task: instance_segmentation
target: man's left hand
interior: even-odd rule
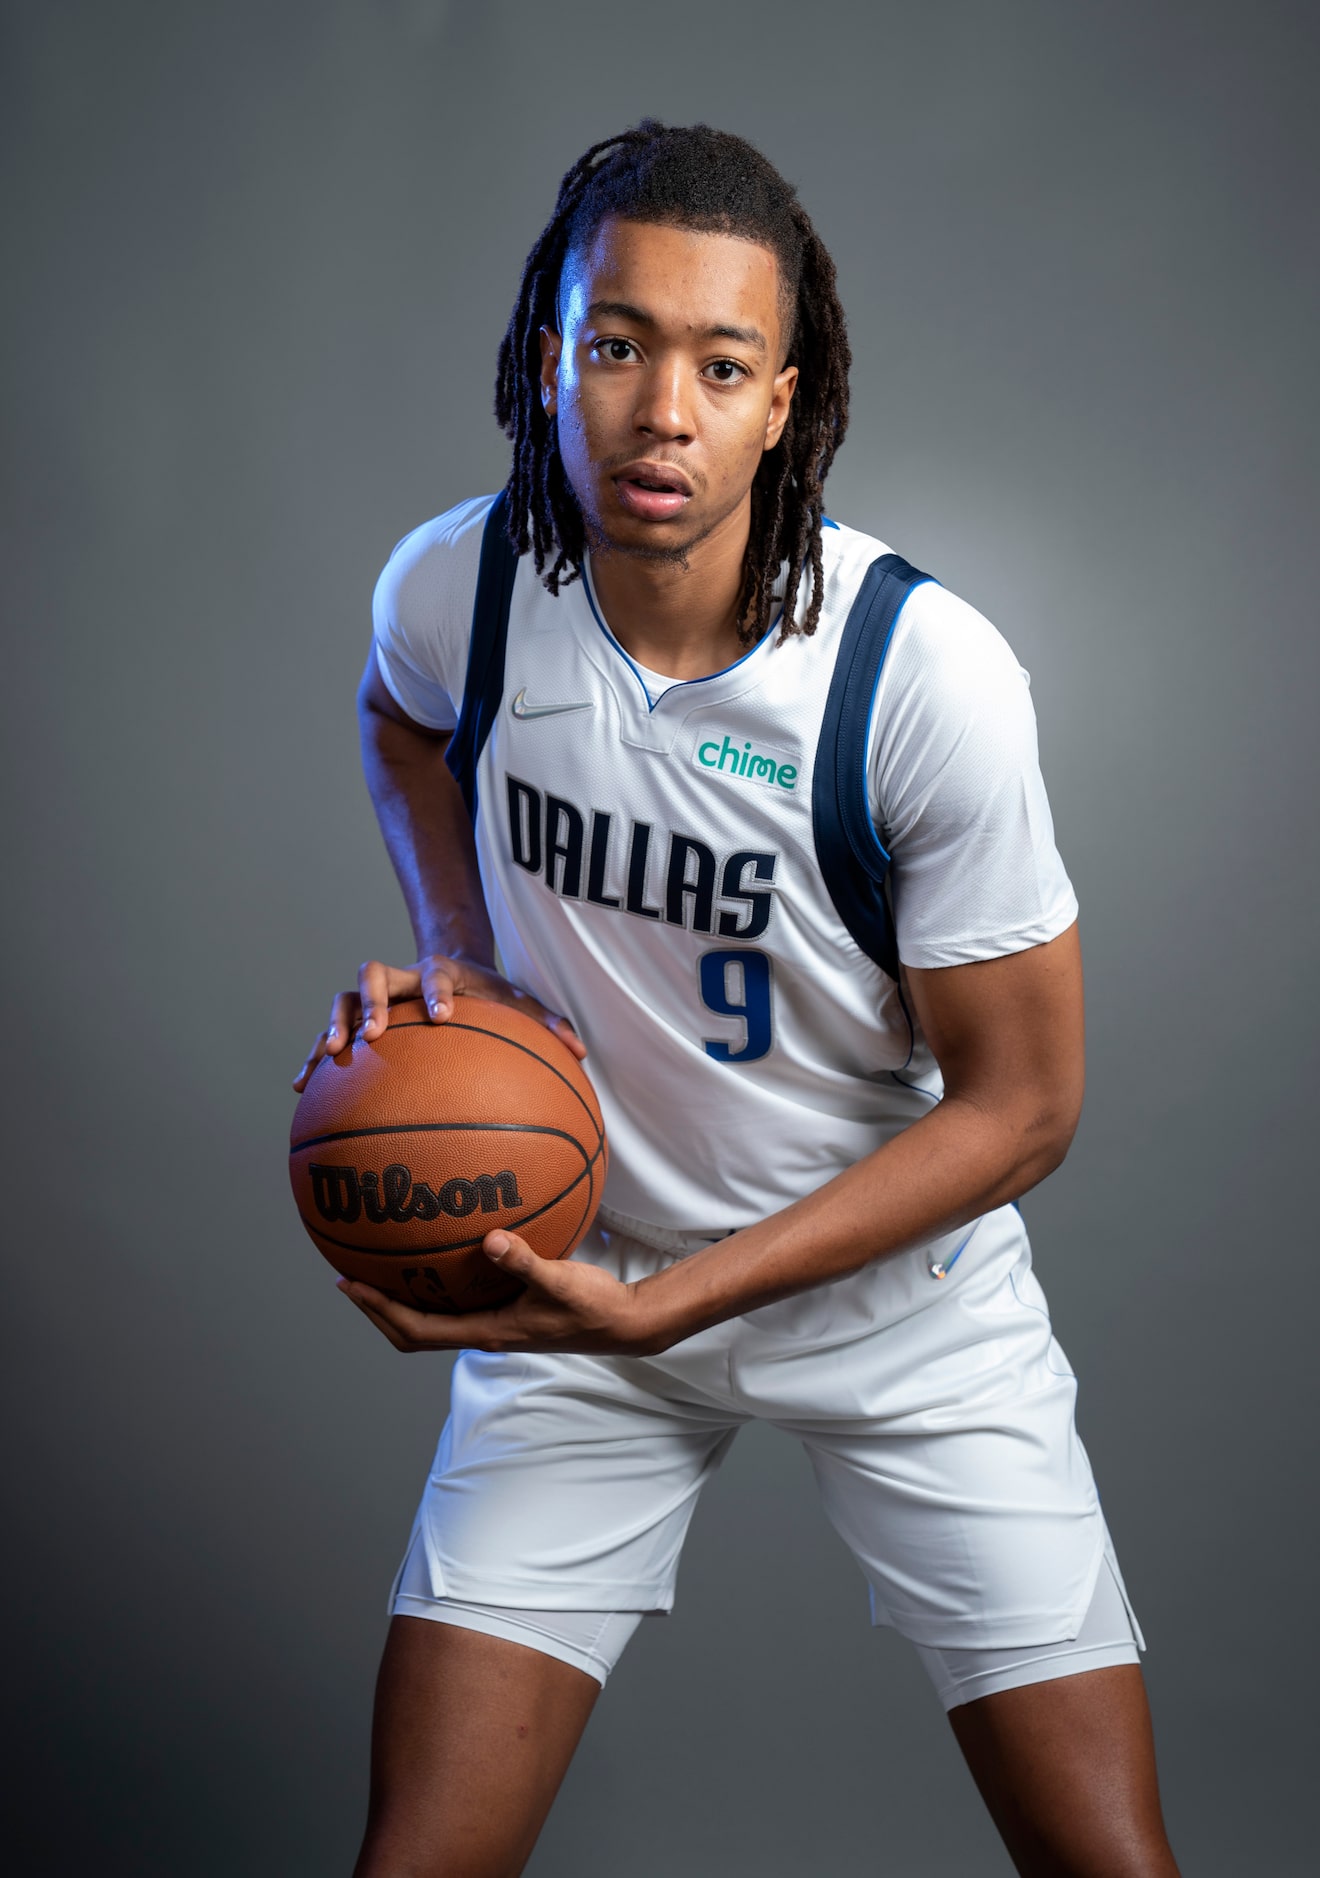
[[[638,1286],[623,1283],[600,1267],[574,1261],[541,1259],[517,1236],[502,1230],[488,1233],[481,1249],[496,1265],[525,1282],[526,1291],[500,1309],[455,1315],[421,1312],[361,1282],[339,1279],[339,1288],[374,1323],[397,1350],[406,1354],[432,1350],[479,1349],[492,1352],[539,1351],[642,1355],[664,1348],[638,1299]]]

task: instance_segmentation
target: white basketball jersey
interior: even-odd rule
[[[941,1093],[940,1075],[900,989],[895,958],[885,970],[822,864],[824,802],[853,798],[881,864],[891,846],[897,954],[913,966],[1000,955],[1057,935],[1075,918],[1076,904],[1053,845],[1024,679],[993,627],[931,581],[902,590],[865,698],[832,683],[855,599],[885,546],[851,528],[825,529],[825,595],[813,637],[769,635],[733,666],[703,679],[676,683],[642,671],[626,654],[598,611],[588,577],[551,597],[524,556],[512,581],[502,681],[494,690],[474,775],[476,846],[503,972],[573,1023],[586,1044],[612,1152],[605,1204],[617,1215],[666,1227],[715,1231],[746,1226],[815,1189],[928,1110]],[[377,651],[384,682],[406,713],[433,728],[451,727],[463,702],[478,560],[490,499],[469,503],[404,538],[376,589]],[[816,772],[840,761],[839,708],[856,724],[846,776]]]

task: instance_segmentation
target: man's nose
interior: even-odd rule
[[[634,413],[634,426],[640,432],[658,439],[681,442],[690,440],[694,433],[695,423],[687,377],[679,361],[659,360],[646,372]]]

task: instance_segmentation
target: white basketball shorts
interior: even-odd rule
[[[1028,1649],[1078,1638],[1106,1555],[1126,1603],[1085,1451],[1074,1428],[1075,1379],[1054,1336],[1019,1213],[1005,1206],[955,1235],[880,1261],[846,1278],[717,1325],[652,1358],[464,1352],[454,1366],[451,1407],[409,1543],[409,1596],[534,1612],[648,1613],[672,1608],[679,1555],[697,1497],[743,1423],[762,1418],[800,1439],[813,1467],[826,1513],[853,1552],[871,1589],[872,1619],[933,1650]],[[710,1240],[614,1220],[614,1231],[596,1227],[575,1255],[635,1281]]]

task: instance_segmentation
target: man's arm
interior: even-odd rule
[[[1083,1092],[1084,1039],[1080,948],[1075,924],[1049,943],[995,960],[907,973],[910,996],[945,1079],[946,1096],[938,1105],[875,1152],[781,1212],[630,1287],[587,1263],[543,1261],[508,1232],[487,1235],[486,1253],[528,1283],[526,1293],[504,1309],[456,1319],[430,1317],[345,1280],[341,1286],[401,1350],[466,1347],[588,1350],[643,1354],[661,1351],[708,1326],[849,1273],[873,1261],[949,1231],[1026,1192],[1062,1162],[1077,1124]]]
[[[1078,1122],[1084,1084],[1084,1031],[1080,948],[1075,924],[1052,942],[995,960],[907,973],[910,996],[944,1078],[946,1094],[938,1105],[871,1155],[767,1220],[640,1283],[638,1305],[646,1319],[655,1313],[667,1342],[674,1324],[682,1335],[858,1269],[872,1260],[944,1233],[1022,1195],[1062,1163]]]
[[[384,840],[407,906],[419,958],[432,954],[465,958],[493,970],[493,938],[482,891],[472,827],[461,792],[444,759],[452,732],[430,730],[406,715],[383,683],[374,650],[369,654],[356,697],[363,770]]]
[[[389,1003],[422,996],[433,1021],[443,1022],[451,1015],[455,995],[474,995],[517,1006],[546,1024],[580,1060],[586,1052],[567,1019],[546,1009],[495,972],[493,937],[482,891],[474,837],[462,792],[444,760],[450,733],[429,730],[403,712],[384,685],[373,650],[368,656],[357,698],[363,769],[385,842],[405,899],[417,947],[416,964],[398,968],[373,959],[359,967],[357,990],[337,994],[328,1023],[292,1084],[300,1092],[322,1054],[344,1050],[357,1028],[370,1040],[387,1028]]]

